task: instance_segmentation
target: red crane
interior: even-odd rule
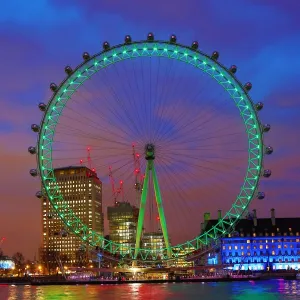
[[[120,194],[121,196],[122,203],[124,200],[123,182],[124,181],[120,180],[120,186],[117,188],[115,188],[115,181],[113,175],[112,169],[113,168],[109,167],[109,175],[110,181],[112,188],[112,194],[114,198],[114,205],[117,205],[118,203],[117,199]]]
[[[92,172],[96,172],[95,168],[92,168],[92,164],[91,155],[90,151],[91,151],[90,147],[87,147],[87,163],[88,167]],[[84,165],[82,164],[86,162],[82,159],[80,159],[80,165]]]

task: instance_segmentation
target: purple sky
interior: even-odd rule
[[[2,248],[9,255],[21,250],[27,257],[32,258],[37,251],[40,241],[41,220],[40,215],[40,202],[33,196],[39,188],[39,181],[30,177],[28,170],[35,166],[35,159],[27,153],[27,146],[34,145],[36,137],[30,130],[30,124],[39,122],[41,115],[36,106],[40,102],[47,102],[50,92],[48,87],[50,82],[58,82],[64,78],[63,67],[68,64],[75,66],[81,61],[82,51],[99,52],[105,39],[113,45],[122,42],[126,34],[131,34],[132,38],[138,40],[143,39],[150,30],[160,39],[167,39],[171,33],[176,33],[180,42],[188,45],[194,40],[198,40],[201,49],[208,54],[217,49],[220,53],[220,61],[227,66],[235,63],[238,67],[238,77],[242,82],[251,81],[253,85],[251,96],[255,102],[262,101],[266,105],[260,114],[261,120],[272,125],[271,131],[266,138],[266,142],[274,147],[274,154],[266,159],[265,166],[273,170],[272,179],[261,182],[261,189],[268,195],[264,201],[254,200],[252,206],[258,209],[258,216],[268,216],[270,208],[275,207],[277,217],[298,216],[300,207],[298,197],[300,193],[300,162],[299,153],[300,141],[298,134],[300,123],[299,115],[300,109],[298,76],[300,67],[299,53],[300,43],[300,4],[299,0],[281,1],[249,1],[202,1],[196,0],[176,1],[108,1],[58,0],[50,1],[43,0],[21,1],[14,0],[5,2],[0,11],[0,59],[2,70],[0,85],[1,89],[0,132],[1,143],[2,171],[0,189],[0,235],[7,238]]]

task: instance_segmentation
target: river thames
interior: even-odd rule
[[[287,281],[278,278],[278,280],[260,281],[216,283],[175,283],[153,284],[143,284],[139,283],[116,285],[53,286],[22,286],[0,285],[0,300],[13,300],[26,299],[38,300],[81,299],[101,299],[105,300],[118,299],[148,300],[153,299],[157,300],[174,299],[186,299],[190,300],[199,299],[207,300],[214,299],[220,300],[233,299],[265,300],[282,299],[300,299],[300,281],[291,280]]]

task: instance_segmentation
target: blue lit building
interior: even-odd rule
[[[291,269],[300,270],[300,218],[275,218],[275,210],[271,209],[271,218],[264,218],[258,219],[256,215],[255,209],[249,218],[240,220],[236,226],[234,232],[221,239],[221,247],[219,253],[209,253],[207,259],[207,263],[212,265],[220,263],[233,265],[233,269],[238,270],[278,270]],[[204,229],[208,229],[217,223],[219,220],[206,220]]]
[[[2,256],[1,258],[0,256],[0,269],[13,269],[15,268],[15,264],[12,259],[6,256]]]

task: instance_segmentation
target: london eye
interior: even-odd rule
[[[124,43],[114,46],[104,41],[102,50],[93,56],[84,51],[82,62],[76,67],[65,66],[66,76],[60,84],[50,83],[51,96],[48,103],[40,103],[39,108],[43,114],[41,122],[30,127],[38,134],[37,144],[29,147],[28,151],[37,157],[37,168],[30,170],[31,175],[40,177],[43,189],[36,196],[49,199],[58,216],[62,219],[68,231],[72,232],[93,247],[97,247],[108,253],[132,261],[166,261],[174,259],[183,253],[187,256],[199,253],[225,235],[233,231],[239,219],[243,217],[253,199],[262,199],[266,196],[259,188],[260,179],[270,177],[272,171],[264,168],[264,156],[273,153],[272,147],[264,143],[264,134],[270,130],[270,125],[262,123],[259,118],[259,111],[264,108],[262,102],[253,102],[250,96],[251,82],[241,83],[236,76],[238,68],[234,65],[226,67],[219,62],[219,53],[215,51],[209,55],[201,51],[197,41],[187,46],[179,44],[174,34],[166,41],[156,40],[153,33],[148,33],[146,40],[135,41],[127,34]],[[138,213],[133,244],[121,244],[105,237],[107,233],[99,233],[91,229],[67,202],[55,175],[55,170],[65,166],[86,165],[102,181],[103,211],[119,202],[126,202],[138,208]],[[146,232],[161,232],[163,246],[152,249],[141,243]],[[218,222],[208,229],[201,229],[200,220],[203,213],[208,212],[215,214],[219,209]],[[122,180],[122,193],[116,202],[116,194],[111,194],[111,178]],[[85,154],[88,147],[89,155]]]

